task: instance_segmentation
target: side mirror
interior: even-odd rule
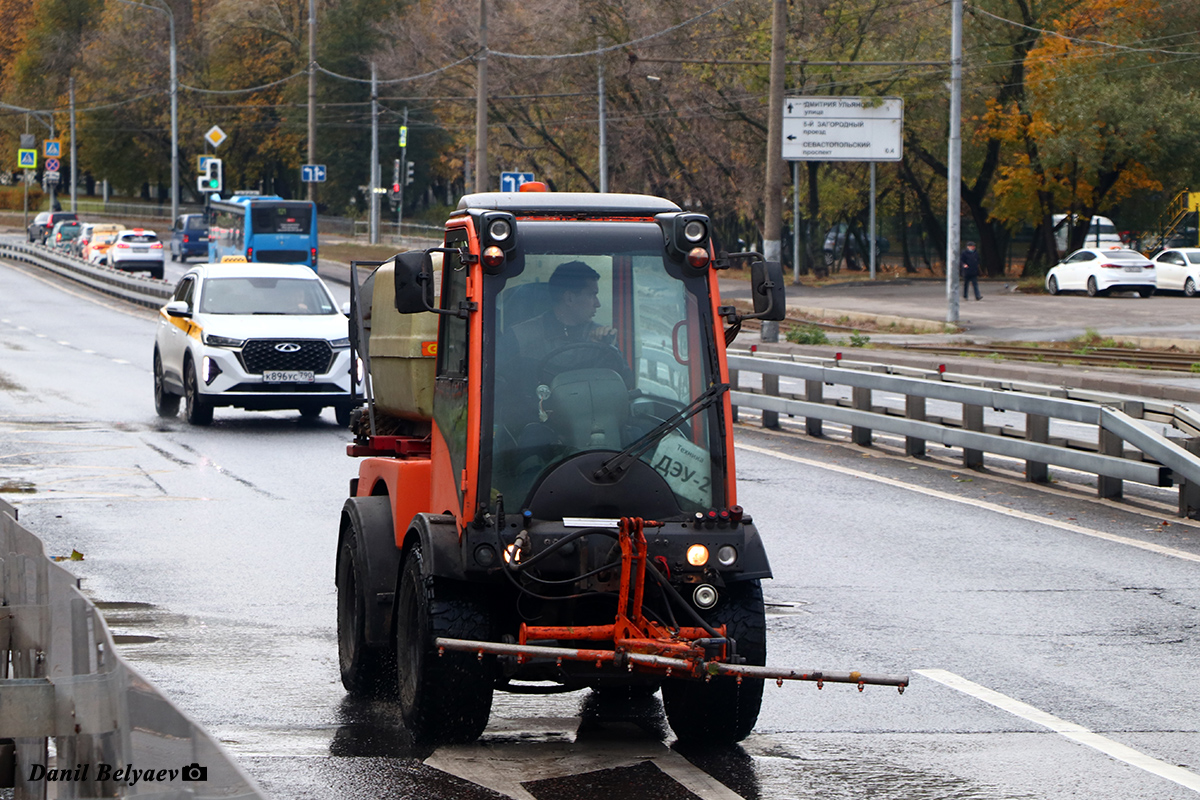
[[[429,253],[424,251],[411,251],[394,256],[395,307],[398,312],[408,314],[434,310],[433,268]]]
[[[345,316],[349,317],[351,312],[351,303],[348,301],[341,304],[341,313]]]
[[[783,271],[781,262],[755,261],[751,263],[751,284],[755,318],[770,321],[783,321],[786,316],[786,306]]]
[[[165,309],[168,316],[174,317],[189,318],[193,315],[187,302],[182,300],[172,300],[166,304]]]

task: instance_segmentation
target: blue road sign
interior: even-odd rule
[[[36,149],[18,149],[18,155],[19,167],[27,169],[36,169],[37,165],[37,153]]]
[[[503,192],[517,192],[522,184],[534,181],[534,174],[531,172],[502,172],[501,177],[500,190]]]
[[[49,171],[56,172],[60,170],[60,162],[59,158],[47,158],[45,162],[45,169]]]
[[[302,165],[302,182],[308,183],[313,182],[326,182],[326,165],[309,165]]]
[[[44,154],[46,158],[61,157],[61,140],[55,139],[48,139],[43,142],[44,148]]]

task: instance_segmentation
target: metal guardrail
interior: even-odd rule
[[[1032,482],[1049,482],[1049,464],[1098,475],[1098,495],[1109,499],[1122,497],[1124,480],[1161,487],[1179,486],[1179,516],[1200,517],[1200,416],[1187,407],[1165,401],[1022,382],[991,380],[973,376],[846,360],[729,351],[733,406],[761,409],[764,427],[779,428],[779,414],[805,418],[806,433],[821,437],[823,420],[850,426],[850,440],[856,444],[871,446],[873,430],[904,436],[906,455],[925,456],[927,441],[962,448],[964,467],[982,468],[985,452],[1025,460],[1025,478]],[[1096,426],[1096,438],[1050,437],[1051,419]],[[1023,426],[984,426],[984,409],[1016,413]],[[937,417],[926,414],[927,399],[961,404],[959,417]],[[904,411],[875,404],[872,393],[879,391],[904,397]],[[757,392],[738,388],[739,373],[761,373],[762,389]],[[780,377],[804,380],[805,393],[779,393]],[[850,399],[825,398],[825,386],[846,386],[850,391]],[[1179,433],[1179,440],[1161,434],[1146,423],[1162,424]]]
[[[91,264],[84,260],[70,255],[57,253],[46,247],[29,243],[0,241],[0,256],[41,267],[101,291],[142,305],[159,307],[172,295],[173,287],[165,281],[119,271],[102,265]]]
[[[161,800],[261,800],[264,796],[258,786],[209,734],[194,723],[120,657],[101,613],[78,591],[76,578],[46,557],[42,541],[18,523],[16,509],[0,499],[0,786],[13,786],[15,800],[42,800],[48,797],[96,798],[152,795]],[[51,759],[47,740],[54,738],[55,756]]]

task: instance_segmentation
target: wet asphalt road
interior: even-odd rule
[[[330,412],[309,425],[292,413],[218,410],[212,428],[198,429],[153,415],[150,364],[155,315],[0,263],[0,488],[54,555],[78,549],[86,560],[69,564],[88,594],[103,606],[127,659],[224,744],[276,798],[476,797],[593,798],[979,798],[1179,798],[1200,791],[1200,649],[1195,636],[1200,595],[1200,529],[1162,513],[1099,503],[1085,496],[1030,488],[995,474],[963,474],[948,461],[917,462],[813,440],[739,429],[739,498],[763,531],[776,575],[765,587],[770,608],[768,661],[777,665],[913,673],[907,694],[876,687],[769,685],[758,729],[741,747],[705,752],[675,746],[655,698],[634,707],[603,707],[586,692],[540,698],[501,695],[481,744],[431,753],[413,750],[393,707],[348,701],[337,676],[333,573],[337,516],[355,468]],[[1091,530],[1174,548],[1168,555],[1089,535]]]

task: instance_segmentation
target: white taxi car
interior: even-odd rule
[[[164,266],[163,245],[154,231],[136,228],[131,230],[120,231],[106,253],[106,263],[110,268],[126,271],[149,271],[152,277],[162,279],[164,275]]]
[[[235,407],[250,410],[297,409],[304,418],[316,418],[325,407],[333,407],[339,425],[347,425],[355,402],[351,390],[351,361],[347,317],[321,279],[309,267],[302,265],[244,262],[195,265],[184,274],[167,304],[160,311],[153,356],[154,396],[157,414],[168,418],[177,414],[183,400],[187,422],[198,426],[212,423],[214,407]]]
[[[1166,250],[1156,256],[1154,262],[1156,267],[1157,285],[1160,290],[1182,291],[1187,297],[1194,297],[1200,294],[1200,248],[1190,247],[1182,247]]]
[[[1117,246],[1106,248],[1085,248],[1075,251],[1048,272],[1046,280],[1047,291],[1053,295],[1066,291],[1084,291],[1091,297],[1106,295],[1112,292],[1137,292],[1141,297],[1149,298],[1156,290],[1156,277],[1155,264],[1137,251]]]

